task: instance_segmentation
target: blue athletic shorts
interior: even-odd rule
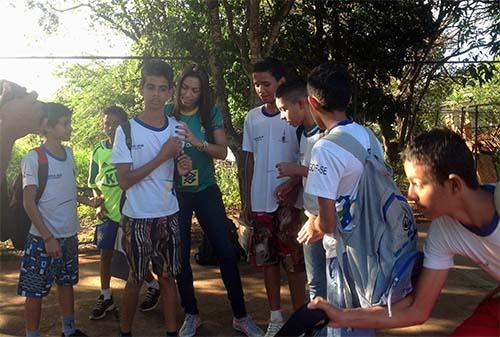
[[[46,252],[43,238],[28,234],[25,244],[24,254],[22,258],[18,287],[17,291],[18,295],[28,297],[44,297],[48,295],[54,281],[59,285],[75,285],[78,281],[79,277],[78,268],[78,242],[77,235],[66,238],[58,238],[62,251],[62,258],[54,258],[49,256]]]
[[[114,249],[117,232],[119,224],[109,219],[105,219],[101,224],[96,225],[94,236],[94,243],[98,249],[103,250],[112,250]]]

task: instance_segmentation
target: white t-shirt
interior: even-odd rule
[[[281,119],[280,114],[270,115],[265,111],[264,106],[260,106],[250,110],[245,120],[244,125],[243,143],[242,147],[243,151],[252,152],[254,160],[254,165],[251,190],[251,197],[252,211],[257,212],[265,212],[269,213],[273,212],[279,207],[275,195],[275,188],[289,178],[277,178],[278,173],[275,165],[281,162],[298,162],[298,154],[299,146],[295,127],[290,126],[287,122]]]
[[[312,149],[314,145],[323,135],[323,134],[317,125],[313,129],[308,132],[304,132],[300,140],[299,153],[299,161],[302,166],[309,167],[312,153]],[[310,194],[306,192],[303,192],[303,207],[306,212],[311,214],[317,216],[319,212],[318,201],[317,197]],[[307,177],[303,177],[302,181],[304,189],[307,182]]]
[[[48,174],[46,186],[37,205],[44,223],[55,238],[65,238],[73,236],[77,234],[79,230],[79,219],[77,215],[77,209],[75,168],[72,150],[68,147],[64,147],[65,153],[65,158],[58,158],[48,152],[44,145],[40,146],[45,150],[48,162]],[[23,188],[30,185],[39,185],[38,174],[38,156],[35,150],[31,150],[24,157],[21,164],[23,180]],[[39,236],[41,235],[33,224],[32,224],[29,232],[34,235]]]
[[[456,220],[448,216],[443,216],[433,220],[428,233],[424,248],[424,267],[439,270],[448,269],[454,266],[454,255],[456,254],[468,257],[482,268],[486,272],[492,276],[498,281],[500,281],[500,221],[497,210],[496,216],[488,227],[483,229],[480,233],[474,233]]]
[[[321,139],[316,142],[313,148],[309,168],[309,172],[305,192],[317,197],[321,197],[336,201],[337,222],[337,226],[342,226],[343,229],[349,230],[352,220],[355,204],[355,200],[361,175],[363,171],[363,164],[349,152],[331,141]],[[349,134],[359,141],[361,145],[367,149],[370,149],[370,141],[368,133],[364,127],[350,120],[346,120],[338,124],[328,132],[333,133],[341,130]],[[323,243],[326,253],[327,258],[336,257],[334,233],[326,233],[323,239]],[[383,151],[379,142],[380,150]]]
[[[127,198],[123,207],[122,213],[129,217],[138,219],[145,218],[154,218],[166,216],[176,213],[179,209],[177,200],[173,192],[173,181],[175,165],[173,159],[169,159],[156,168],[151,173],[136,184],[130,187],[126,192]],[[117,127],[112,153],[111,164],[131,163],[131,171],[143,166],[156,157],[164,143],[166,143],[170,137],[176,136],[175,131],[175,127],[179,123],[174,119],[168,116],[165,125],[161,128],[156,128],[146,124],[136,117],[130,120],[132,147],[131,152],[127,147],[124,133],[121,127]]]

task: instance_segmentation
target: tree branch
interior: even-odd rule
[[[294,4],[295,0],[284,0],[281,6],[274,10],[274,14],[270,22],[271,26],[269,30],[270,31],[269,36],[267,40],[263,49],[263,56],[267,56],[271,54],[272,49],[278,38],[280,32],[281,26],[283,21],[290,12]]]

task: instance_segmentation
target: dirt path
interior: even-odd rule
[[[410,328],[379,331],[377,336],[447,336],[465,318],[470,314],[479,302],[496,284],[490,277],[465,259],[457,258],[455,268],[451,270],[449,279],[430,320],[424,325]],[[198,336],[239,336],[231,327],[231,312],[224,288],[217,268],[197,266],[193,261],[196,293],[203,323],[199,330]],[[84,249],[80,256],[80,282],[75,288],[75,306],[78,327],[90,336],[118,336],[118,315],[114,311],[101,321],[89,321],[88,316],[94,305],[99,291],[98,263],[99,257],[94,249]],[[24,334],[23,308],[24,298],[17,296],[16,291],[19,269],[19,258],[6,256],[0,258],[0,336],[20,336]],[[240,268],[248,311],[258,325],[265,329],[269,313],[261,272],[253,269],[246,264],[241,264]],[[135,336],[164,336],[164,330],[162,326],[162,316],[160,308],[148,313],[136,312],[133,331]],[[56,295],[54,291],[44,300],[40,330],[43,335],[60,336],[61,330]],[[112,285],[115,301],[119,303],[124,282],[112,279]],[[291,305],[285,280],[282,281],[283,308],[290,310]],[[178,313],[178,325],[182,324],[183,314],[179,308]],[[424,232],[419,240],[426,236]]]

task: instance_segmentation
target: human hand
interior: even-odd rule
[[[278,171],[278,175],[277,178],[288,177],[296,176],[300,176],[300,174],[299,170],[301,166],[300,164],[287,162],[282,162],[275,165]]]
[[[329,320],[328,326],[334,328],[341,328],[340,320],[342,316],[342,309],[335,307],[329,303],[324,298],[317,296],[306,306],[310,309],[319,309],[325,312]]]
[[[183,122],[179,122],[179,125],[176,126],[176,133],[180,135],[181,139],[182,138],[193,146],[197,148],[202,146],[203,145],[202,141],[197,138],[191,131],[187,125]]]
[[[279,185],[275,190],[275,196],[279,204],[286,206],[294,206],[296,202],[300,189],[300,180],[294,179],[296,178],[292,178]]]
[[[96,196],[94,197],[88,198],[88,206],[95,208],[99,207],[103,202],[105,200],[100,196]]]
[[[97,207],[96,214],[97,217],[102,220],[106,218],[107,210],[104,204],[104,202]]]
[[[48,255],[54,258],[61,258],[62,256],[62,250],[58,240],[51,236],[49,239],[44,242],[45,244],[45,249]]]
[[[183,176],[189,173],[192,169],[192,161],[190,157],[184,154],[181,154],[177,159],[177,169],[180,176]]]
[[[324,233],[316,229],[314,225],[314,218],[309,218],[300,230],[297,236],[297,241],[301,244],[308,244],[313,243],[323,238],[324,234]]]
[[[179,153],[182,151],[182,141],[180,138],[176,137],[170,137],[167,142],[165,142],[159,152],[158,157],[161,161],[165,161],[174,157]]]

